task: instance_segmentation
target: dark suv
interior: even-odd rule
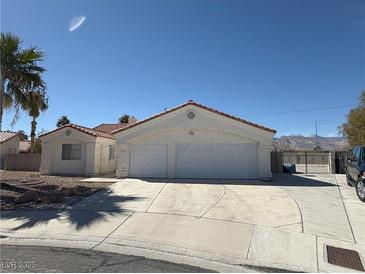
[[[358,145],[360,146],[355,146],[351,152],[350,157],[348,157],[346,167],[346,177],[348,185],[355,186],[357,195],[361,201],[365,202],[365,145]]]

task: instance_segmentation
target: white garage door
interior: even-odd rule
[[[162,178],[167,177],[167,144],[142,144],[140,145],[132,145],[130,152],[130,177],[153,177]]]
[[[258,172],[258,163],[257,144],[222,144],[176,144],[176,178],[237,178],[246,179],[257,178]]]

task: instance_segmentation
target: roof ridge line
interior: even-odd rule
[[[257,124],[236,116],[231,115],[226,113],[212,108],[193,101],[194,100],[188,100],[188,101],[175,107],[159,113],[142,120],[138,121],[123,128],[112,131],[111,134],[115,134],[141,124],[147,122],[165,114],[167,114],[171,112],[184,107],[188,105],[192,105],[223,116],[242,123],[267,131],[274,133],[278,132],[274,129],[261,125]]]
[[[259,127],[259,128],[274,132],[276,133],[276,130],[262,125],[256,124],[258,123],[251,122],[245,119],[223,112],[207,106],[194,102],[189,103],[192,104],[202,108],[216,113],[227,117],[232,119],[241,121],[247,124],[252,126]]]
[[[74,125],[74,126],[86,129],[96,131],[104,134],[111,135],[107,133],[93,128],[90,128],[88,127],[75,124],[67,124],[70,125]]]
[[[86,134],[93,136],[97,138],[98,137],[105,138],[114,139],[114,137],[113,135],[102,131],[87,127],[71,123],[69,123],[50,131],[43,134],[38,137],[42,137],[49,134],[50,134],[64,128],[69,127],[80,131]],[[93,134],[93,132],[95,133],[97,134]]]
[[[110,133],[113,134],[114,134],[120,131],[125,130],[131,127],[133,127],[137,125],[148,121],[158,117],[164,114],[170,113],[171,112],[175,110],[183,107],[187,105],[193,103],[189,101],[191,100],[188,101],[175,107],[171,108],[159,113],[142,120],[136,122],[125,127],[124,128],[115,130]]]
[[[106,123],[102,123],[94,127],[95,128],[105,124]]]

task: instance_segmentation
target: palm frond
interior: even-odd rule
[[[4,93],[3,96],[3,105],[5,109],[7,109],[11,108],[13,104],[13,100],[12,96],[8,95],[10,94]]]
[[[26,64],[29,63],[34,62],[43,61],[44,56],[44,52],[38,48],[34,46],[32,46],[32,47],[24,49],[21,49],[20,53],[19,54],[19,58],[21,62]]]
[[[45,91],[39,90],[32,90],[25,93],[24,96],[21,107],[23,108],[21,109],[28,111],[29,115],[35,118],[39,116],[40,112],[42,112],[48,109],[48,97]]]
[[[6,61],[8,55],[10,57],[12,56],[19,51],[19,48],[22,41],[21,42],[20,38],[15,35],[11,33],[1,33],[0,42],[1,58],[2,63],[4,61]]]
[[[4,107],[13,107],[15,111],[15,115],[11,124],[14,125],[19,118],[21,109],[27,111],[29,115],[35,118],[39,116],[40,112],[45,111],[48,107],[48,99],[46,91],[46,85],[42,78],[42,73],[46,70],[37,63],[44,60],[45,53],[37,47],[33,46],[26,48],[21,48],[20,45],[23,42],[16,35],[9,33],[1,33],[0,43],[1,57],[1,71],[5,87],[4,88]]]

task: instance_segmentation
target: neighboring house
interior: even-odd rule
[[[149,118],[112,132],[116,139],[117,153],[117,168],[116,173],[118,177],[150,177],[173,178],[221,178],[244,179],[267,178],[272,177],[270,165],[270,153],[273,143],[273,137],[276,131],[221,112],[194,102],[190,101],[184,104]]]
[[[19,148],[19,152],[22,153],[28,153],[30,148],[31,142],[29,141],[20,141]]]
[[[184,104],[133,124],[102,124],[92,129],[74,125],[67,125],[40,136],[42,143],[42,162],[40,172],[44,174],[56,173],[67,174],[84,174],[91,175],[116,172],[117,177],[196,178],[222,178],[245,179],[268,178],[272,177],[270,163],[270,153],[276,131],[221,112],[194,102],[190,101]]]
[[[20,138],[18,134],[19,133],[7,131],[0,131],[0,152],[1,156],[0,161],[0,169],[5,169],[6,167],[6,158],[8,154],[15,154],[19,153],[19,146]]]

